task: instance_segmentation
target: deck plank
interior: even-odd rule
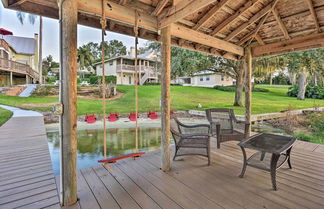
[[[45,127],[43,117],[13,117],[0,127],[1,136],[0,137],[0,208],[42,208],[59,204],[57,188],[53,173],[52,166],[46,135]]]

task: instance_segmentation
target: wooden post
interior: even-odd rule
[[[60,89],[60,101],[63,105],[63,113],[60,117],[61,133],[61,167],[60,171],[61,183],[60,190],[61,204],[67,206],[71,205],[77,202],[77,171],[76,167],[77,137],[77,30],[78,0],[60,0],[60,40],[60,78],[61,82]]]
[[[121,74],[120,72],[121,76],[121,85],[123,85],[123,58],[121,58],[121,65],[120,63],[121,70]]]
[[[14,73],[10,72],[10,86],[13,86],[13,74]]]
[[[245,48],[245,61],[244,65],[245,69],[245,113],[246,121],[250,123],[249,129],[248,132],[248,136],[250,136],[251,132],[251,110],[252,92],[252,58],[251,47],[249,46]]]
[[[27,73],[26,76],[26,84],[29,84],[29,79]]]
[[[169,25],[161,30],[162,46],[162,61],[161,84],[161,124],[162,130],[161,137],[161,144],[162,164],[161,169],[164,171],[168,171],[171,169],[170,162],[170,83],[171,61],[171,29]]]

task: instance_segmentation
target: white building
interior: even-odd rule
[[[216,73],[213,71],[209,70],[205,70],[194,74],[195,75],[191,76],[180,77],[175,80],[174,83],[179,84],[186,86],[195,86],[208,87],[212,87],[217,85],[224,86],[228,86],[235,85],[235,79],[225,74],[220,73]]]
[[[109,59],[105,61],[105,76],[116,76],[117,80],[117,84],[128,85],[135,85],[135,50],[132,46],[129,55],[120,56]],[[158,82],[160,73],[159,72],[160,65],[156,51],[151,51],[153,52],[149,52],[139,55],[138,56],[138,72],[140,75],[139,84],[142,85],[146,82]],[[102,68],[101,61],[95,64],[96,75],[102,76]]]

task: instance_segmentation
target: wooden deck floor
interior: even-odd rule
[[[15,208],[29,208],[33,209],[38,208],[44,208],[49,207],[60,208],[57,190],[53,173],[51,160],[47,142],[46,134],[43,117],[13,117],[0,128],[0,209]]]
[[[223,144],[220,150],[214,149],[211,166],[206,165],[206,160],[202,157],[186,157],[172,163],[172,171],[165,173],[159,170],[160,160],[160,151],[153,151],[136,160],[128,159],[111,165],[112,171],[101,165],[81,170],[78,175],[78,193],[80,200],[74,208],[90,209],[109,208],[145,208],[149,209],[158,208],[209,208],[213,209],[222,208],[238,209],[245,208],[304,208],[324,208],[324,159],[323,146],[302,142],[297,142],[292,152],[292,158],[293,170],[289,170],[287,165],[280,169],[277,177],[278,191],[272,191],[271,186],[270,173],[249,167],[244,178],[238,178],[242,164],[242,154],[236,143]]]
[[[160,151],[153,151],[136,160],[128,159],[112,165],[112,171],[101,165],[79,170],[78,176],[78,194],[79,200],[77,204],[69,208],[95,209],[104,208],[145,208],[149,209],[160,208],[228,208],[232,209],[251,208],[324,208],[324,146],[303,142],[297,142],[292,152],[292,158],[293,170],[289,170],[286,166],[278,171],[277,181],[279,190],[274,192],[271,188],[271,182],[269,173],[249,167],[243,179],[238,178],[242,164],[242,154],[235,142],[224,144],[217,150],[213,141],[212,166],[207,166],[206,158],[200,157],[185,157],[172,163],[172,171],[165,173],[160,170]],[[54,180],[42,117],[21,117],[10,119],[0,130],[0,208],[60,208],[57,192],[57,187]]]

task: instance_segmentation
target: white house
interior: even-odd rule
[[[116,76],[117,80],[117,84],[128,85],[135,85],[135,50],[132,46],[129,55],[125,55],[112,58],[105,61],[105,76],[112,76],[110,75]],[[146,82],[158,82],[160,73],[159,74],[160,63],[156,51],[151,51],[153,52],[149,52],[139,55],[138,56],[138,72],[140,76],[139,80],[139,84],[142,85]],[[101,61],[95,64],[96,75],[102,76],[102,68]]]
[[[179,84],[186,86],[195,86],[208,87],[212,87],[216,85],[225,86],[230,86],[235,84],[235,79],[225,74],[220,73],[216,73],[213,71],[209,70],[205,70],[196,73],[191,76],[186,76],[177,78],[174,82],[174,83]]]

